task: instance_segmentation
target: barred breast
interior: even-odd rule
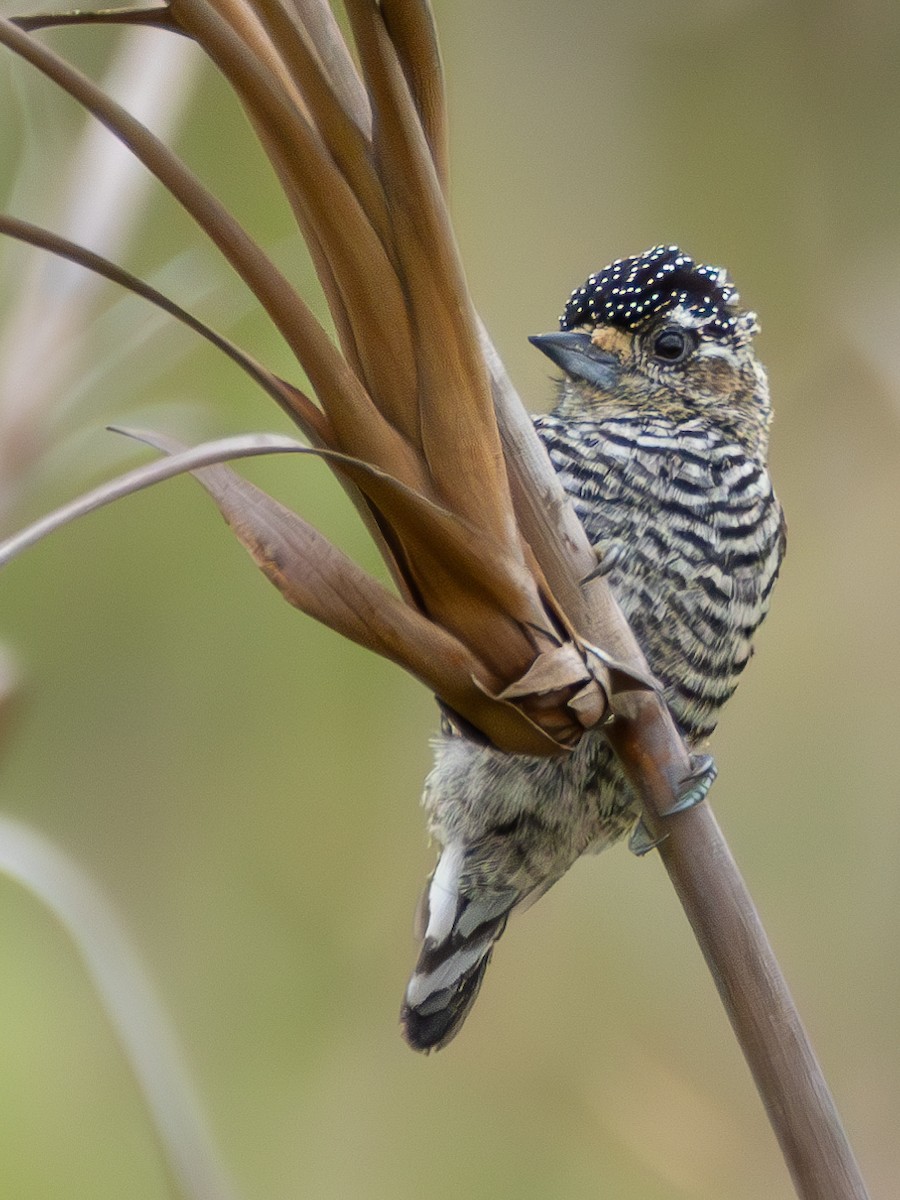
[[[610,563],[609,580],[681,729],[695,746],[710,734],[751,653],[752,636],[764,616],[784,547],[783,519],[761,456],[748,451],[742,441],[707,423],[677,421],[646,413],[587,418],[536,417],[537,429],[593,543]],[[495,943],[502,934],[510,912],[535,902],[582,853],[599,851],[630,830],[638,814],[637,802],[601,730],[588,732],[569,756],[560,759],[511,756],[448,732],[435,746],[436,759],[423,796],[433,832],[445,850],[427,890],[422,928],[423,950],[407,991],[402,1015],[407,1039],[420,1050],[445,1044],[458,1029],[477,993]]]
[[[715,728],[720,708],[732,694],[752,652],[752,636],[765,615],[784,549],[784,521],[764,461],[728,432],[701,419],[675,422],[647,412],[611,414],[600,419],[563,419],[549,415],[535,418],[536,428],[592,542],[611,563],[608,579],[679,725],[694,743],[706,738]]]

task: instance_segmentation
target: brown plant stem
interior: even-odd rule
[[[700,946],[772,1124],[799,1196],[806,1200],[866,1200],[868,1194],[857,1163],[805,1029],[744,882],[710,808],[705,804],[667,819],[668,836],[658,849]]]

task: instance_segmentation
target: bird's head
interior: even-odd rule
[[[675,246],[657,246],[638,256],[621,259],[592,276],[573,293],[560,320],[560,331],[529,339],[565,372],[556,413],[569,417],[601,417],[610,407],[659,411],[679,421],[708,416],[711,420],[764,430],[770,417],[766,375],[753,350],[752,340],[759,327],[754,313],[741,309],[737,292],[723,269],[697,263]]]

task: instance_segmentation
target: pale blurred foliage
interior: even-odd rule
[[[132,379],[136,361],[161,325],[159,314],[143,311],[139,337],[120,327],[113,352],[109,340],[119,310],[129,299],[127,292],[114,296],[105,281],[70,262],[9,243],[3,280],[5,300],[0,339],[0,529],[13,525],[17,511],[38,487],[59,474],[72,460],[95,457],[76,435],[89,419],[96,426],[96,392],[109,388],[117,361],[127,354]],[[151,183],[141,164],[96,121],[85,121],[68,145],[57,144],[53,155],[35,153],[44,133],[36,102],[44,81],[25,73],[15,81],[24,112],[18,150],[23,170],[11,173],[4,199],[9,209],[113,260],[122,256],[129,244],[140,240]],[[179,126],[201,65],[196,51],[187,41],[169,39],[164,51],[154,34],[134,29],[118,40],[103,73],[104,88],[164,139]],[[101,356],[91,370],[93,328],[99,323],[106,326]],[[47,166],[53,162],[53,177],[47,180]],[[172,358],[171,341],[163,357]]]
[[[198,489],[186,480],[133,499],[67,530],[6,570],[0,620],[24,667],[28,690],[4,765],[2,805],[66,846],[117,901],[160,984],[187,1049],[227,1161],[247,1197],[488,1198],[753,1200],[792,1194],[772,1138],[705,971],[659,865],[618,850],[583,864],[503,938],[473,1019],[447,1052],[422,1060],[402,1046],[395,1019],[412,952],[411,914],[430,861],[417,802],[435,710],[416,684],[293,613],[252,569]],[[900,584],[900,382],[895,351],[900,313],[899,9],[892,3],[756,3],[751,0],[436,4],[450,86],[456,219],[475,298],[528,402],[547,402],[546,368],[524,337],[552,327],[569,290],[604,262],[664,240],[729,269],[760,318],[777,413],[771,459],[791,528],[788,560],[758,652],[713,744],[721,771],[713,800],[796,993],[874,1195],[891,1195],[900,1167],[895,1130],[900,1103],[900,913],[896,598]],[[131,1083],[76,959],[49,917],[11,883],[0,883],[0,1179],[16,1197],[154,1198],[169,1194],[155,1145]],[[290,226],[234,106],[211,77],[180,142],[188,156],[269,243]],[[184,396],[209,399],[206,432],[285,427],[284,419],[204,346],[147,388],[140,369],[119,375],[102,413]],[[292,459],[247,470],[371,565],[365,534],[322,468]],[[24,164],[17,136],[60,149],[52,91],[27,88],[31,101],[0,135],[2,171]],[[174,258],[190,231],[162,202],[127,264],[144,273]],[[249,317],[234,332],[275,368],[290,369],[265,322]],[[52,188],[53,162],[33,148],[25,163],[32,188]],[[59,37],[87,49],[98,34]],[[169,285],[183,299],[196,279]]]

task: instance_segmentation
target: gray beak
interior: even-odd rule
[[[529,341],[572,377],[582,380],[604,391],[610,391],[615,387],[621,368],[620,360],[594,346],[587,334],[566,331],[530,336]]]

